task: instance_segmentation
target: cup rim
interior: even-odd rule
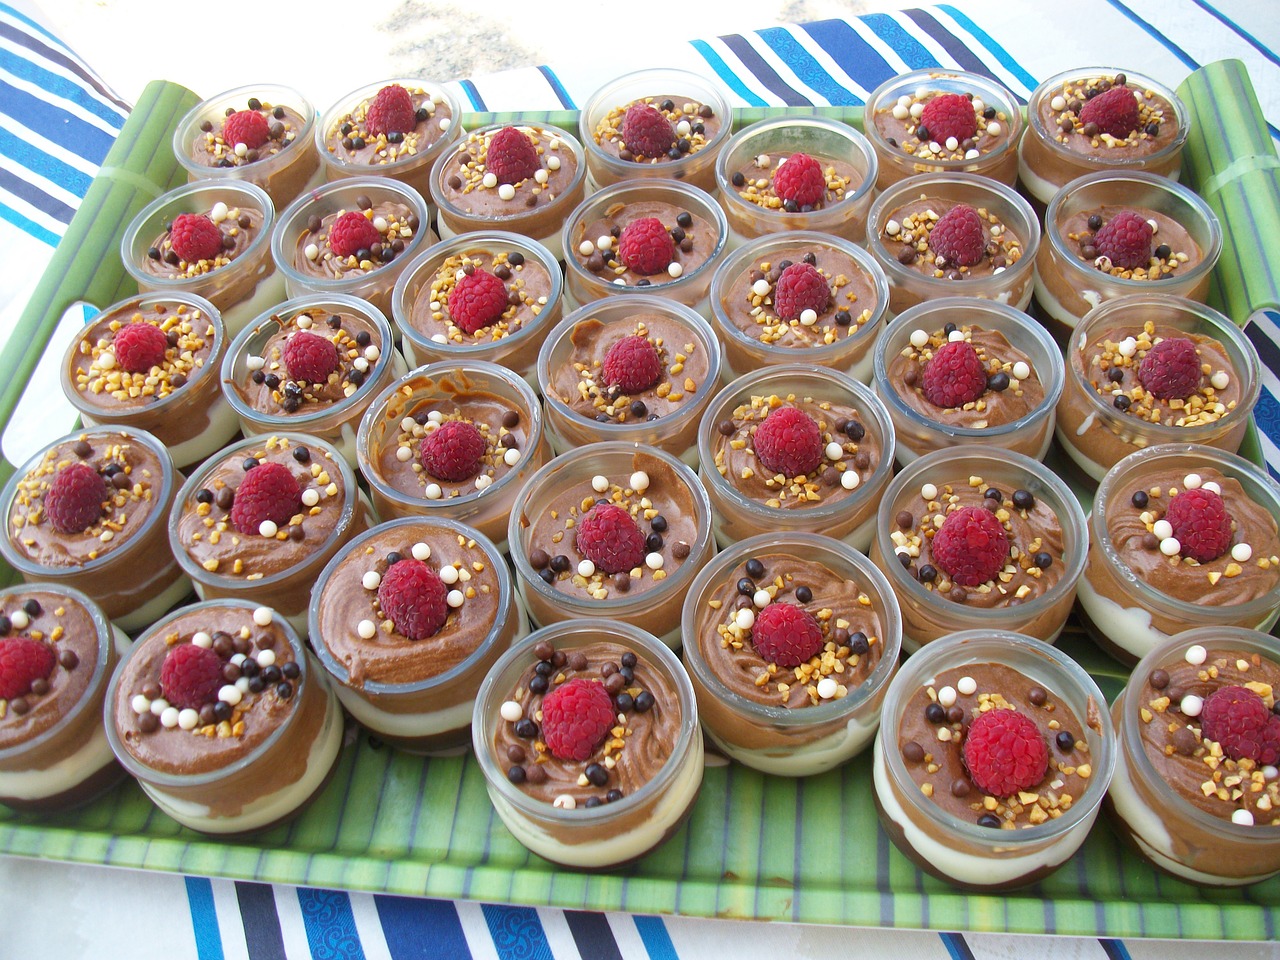
[[[367,170],[364,176],[389,179],[419,164],[433,161],[433,151],[445,148],[454,140],[461,129],[461,109],[458,99],[445,85],[420,78],[393,77],[361,86],[343,95],[324,112],[314,126],[314,139],[324,167],[342,171]],[[393,84],[418,87],[433,96],[438,95],[450,108],[450,127],[424,151],[384,164],[353,164],[327,149],[327,134],[342,111],[349,112],[363,100],[372,99],[381,88]],[[425,227],[427,221],[424,216],[422,222]]]
[[[304,125],[290,144],[304,146],[312,141],[317,116],[315,108],[297,89],[284,84],[266,83],[239,86],[207,98],[190,109],[179,122],[172,137],[172,147],[176,158],[189,174],[212,179],[237,179],[245,176],[256,164],[227,168],[213,167],[193,162],[190,149],[193,130],[197,128],[202,114],[214,110],[215,105],[245,96],[259,97],[266,92],[277,106],[295,107],[304,120]],[[283,151],[271,157],[262,159],[267,161],[278,160],[281,164],[294,158],[299,151],[287,153]],[[285,104],[274,94],[283,94],[291,101]]]

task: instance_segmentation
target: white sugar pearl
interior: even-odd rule
[[[270,607],[262,606],[255,608],[252,616],[254,623],[258,626],[263,627],[270,626],[273,622],[274,616],[274,612]]]
[[[818,317],[817,312],[810,308],[806,308],[801,314],[799,319],[802,325],[807,326],[813,326],[817,321]]]
[[[953,136],[947,138],[944,144],[945,148],[949,151],[955,151],[959,145],[959,141]]]
[[[956,690],[950,686],[944,686],[938,692],[938,702],[943,708],[948,708],[955,704],[957,695]]]
[[[411,433],[417,425],[413,417],[407,416],[401,420],[399,425],[401,432]]]
[[[1216,371],[1210,378],[1211,385],[1217,390],[1224,390],[1229,386],[1231,381],[1229,374],[1225,371]]]
[[[249,371],[256,371],[262,369],[265,365],[265,358],[258,356],[251,356],[246,359],[246,366]]]
[[[16,610],[10,617],[11,626],[19,630],[28,628],[30,621],[28,615],[22,610]]]
[[[510,466],[514,466],[520,461],[520,453],[518,449],[512,448],[508,448],[503,455],[503,460],[506,465]]]
[[[241,666],[247,658],[244,654],[236,653],[231,656],[230,661],[233,664],[237,666]]]
[[[848,490],[856,489],[860,483],[860,476],[856,470],[846,470],[840,475],[840,480],[842,488]]]
[[[1232,547],[1231,552],[1232,559],[1239,563],[1244,563],[1251,559],[1252,555],[1252,547],[1247,543],[1238,543]]]
[[[1184,655],[1185,661],[1194,666],[1203,665],[1207,658],[1207,651],[1202,645],[1194,644],[1187,649]]]
[[[212,207],[210,213],[210,218],[214,223],[219,223],[227,219],[229,210],[226,203],[222,201],[218,201]]]
[[[910,342],[912,346],[918,349],[922,348],[928,344],[929,340],[929,336],[927,332],[918,328],[910,334]]]
[[[365,573],[362,578],[362,584],[365,589],[371,591],[378,589],[381,582],[381,575],[375,570],[370,570]]]
[[[519,720],[523,717],[523,711],[521,706],[518,702],[509,700],[501,704],[500,711],[500,715],[503,720],[513,723]]]
[[[927,483],[921,487],[920,493],[923,499],[930,501],[935,500],[938,495],[938,489],[935,484]]]
[[[833,698],[836,694],[838,689],[838,685],[836,681],[830,677],[824,677],[817,683],[817,692],[819,697],[824,700]]]
[[[199,712],[193,709],[187,708],[178,712],[177,717],[177,725],[184,730],[193,730],[199,723]]]
[[[576,809],[576,799],[572,796],[567,794],[563,794],[556,797],[553,802],[553,806],[556,808],[571,810]]]
[[[693,128],[687,120],[682,119],[676,126],[676,132],[678,136],[685,137],[689,136]]]
[[[357,626],[357,632],[360,637],[364,639],[372,639],[376,634],[377,628],[373,621],[368,619],[362,619]]]
[[[456,589],[449,591],[446,599],[448,606],[455,609],[461,607],[465,600],[463,592]]]
[[[734,621],[735,625],[740,629],[747,630],[753,627],[755,620],[755,615],[753,610],[749,608],[742,608],[735,614]]]
[[[276,655],[273,649],[265,649],[258,652],[256,656],[256,661],[260,667],[265,668],[274,665],[276,661]]]
[[[914,118],[919,119],[922,115],[924,111],[924,105],[921,103],[913,103],[909,110],[910,115]]]
[[[589,559],[582,559],[577,566],[577,571],[580,576],[585,577],[591,577],[596,571],[596,565]]]
[[[900,121],[906,120],[910,114],[908,106],[905,106],[899,103],[893,107],[892,112],[894,118]]]
[[[1013,366],[1012,371],[1014,378],[1020,380],[1024,380],[1029,378],[1031,374],[1030,366],[1025,361],[1017,361]]]
[[[163,698],[160,698],[155,700],[151,701],[150,708],[151,713],[157,717],[165,711],[170,706],[167,700]]]
[[[1171,537],[1173,534],[1172,525],[1166,520],[1159,520],[1154,523],[1152,532],[1157,538],[1162,540]]]
[[[544,186],[549,180],[549,174],[547,170],[541,168],[535,171],[534,178],[537,183]]]
[[[444,117],[439,120],[437,124],[440,130],[447,131],[451,125],[451,117]]]
[[[399,446],[396,451],[396,459],[400,462],[404,463],[409,461],[413,457],[412,449],[407,446]],[[303,496],[307,496],[305,490]]]
[[[1157,234],[1159,229],[1159,223],[1154,219],[1149,219],[1146,221],[1151,228],[1153,235]]]
[[[768,280],[762,278],[754,282],[752,288],[753,293],[757,296],[765,296],[769,294],[771,286]]]
[[[643,492],[648,489],[650,482],[648,474],[643,471],[636,471],[629,477],[629,487],[637,492]]]
[[[985,102],[975,95],[971,102],[976,115],[984,112],[985,108]]]
[[[488,488],[493,483],[493,478],[486,474],[482,474],[475,479],[474,484],[475,488],[482,491]]]
[[[844,452],[842,445],[834,441],[827,443],[824,452],[826,457],[831,460],[840,460]]]
[[[388,222],[383,216],[376,216],[372,222],[375,228],[379,233],[383,233],[385,234],[388,228]]]
[[[180,711],[175,707],[169,707],[160,714],[160,723],[166,728],[171,729],[178,726]]]
[[[1274,780],[1278,777],[1280,777],[1280,769],[1273,765],[1267,765],[1261,768],[1265,779],[1269,781]]]
[[[211,635],[203,631],[199,631],[192,636],[192,645],[207,649],[212,648],[213,642]]]
[[[613,237],[607,234],[598,238],[596,242],[597,247],[601,252],[611,250],[613,245]]]
[[[986,130],[987,134],[991,136],[999,136],[1003,130],[998,121],[992,121],[988,123]]]
[[[942,152],[942,145],[935,141],[931,141],[929,144],[929,149],[932,153],[939,154]]]
[[[516,194],[515,187],[510,184],[504,184],[499,187],[498,192],[500,199],[508,201],[514,199]]]
[[[757,166],[763,169],[768,169],[771,165],[772,162],[770,157],[766,154],[762,154],[757,157],[755,162]]]
[[[104,352],[99,357],[96,362],[98,368],[105,371],[114,369],[116,362],[115,355],[109,352]]]
[[[443,423],[443,414],[438,410],[433,410],[428,413],[428,419],[431,423],[438,424]]]
[[[313,243],[308,243],[304,249],[304,254],[308,260],[314,261],[318,259],[319,255],[319,249],[317,245]]]
[[[242,677],[235,682],[235,687],[239,690],[242,695],[249,692],[249,685],[250,681],[248,677]]]
[[[1201,476],[1194,473],[1192,473],[1185,476],[1183,480],[1184,487],[1189,490],[1198,489],[1203,483]]]
[[[308,314],[300,314],[295,320],[296,325],[301,329],[310,329],[313,325],[313,320]]]
[[[1203,705],[1203,699],[1196,695],[1192,694],[1188,694],[1182,698],[1179,708],[1184,715],[1190,717],[1196,717],[1200,715]]]
[[[1057,112],[1065,110],[1067,103],[1063,96],[1059,95],[1055,95],[1051,100],[1050,105],[1051,109]]]
[[[1249,810],[1243,809],[1238,809],[1232,813],[1231,819],[1233,824],[1248,826],[1252,826],[1255,822],[1252,814]]]
[[[439,571],[439,576],[442,582],[448,585],[452,585],[458,582],[460,578],[458,570],[453,564],[445,564]]]
[[[981,153],[975,148],[971,148],[965,152],[964,159],[969,160],[979,159]],[[998,273],[1005,268],[999,268],[994,272]]]
[[[1169,557],[1177,556],[1180,552],[1181,548],[1180,542],[1177,538],[1169,537],[1161,540],[1159,547],[1162,554]]]
[[[482,185],[487,188],[491,189],[497,186],[498,181],[496,175],[491,172],[486,172],[482,178]]]
[[[1136,340],[1132,337],[1128,337],[1118,345],[1118,352],[1123,356],[1128,358],[1135,355],[1137,348]]]
[[[366,347],[363,354],[364,358],[371,362],[375,361],[381,356],[380,349],[376,344],[371,344]]]
[[[142,715],[150,712],[151,706],[151,701],[141,693],[133,697],[131,701],[131,707],[136,714]]]
[[[645,558],[645,563],[648,568],[652,570],[660,570],[664,565],[664,559],[661,553],[655,552],[649,552]]]
[[[267,538],[271,538],[275,537],[278,531],[278,526],[274,521],[268,520],[264,520],[259,527],[259,531],[260,535]]]
[[[768,590],[764,589],[757,589],[753,595],[753,603],[756,608],[764,608],[772,601],[772,597]]]
[[[414,544],[411,549],[411,554],[415,560],[425,561],[431,557],[431,549],[429,545],[425,543],[420,542]]]
[[[238,705],[241,701],[243,696],[241,691],[235,685],[223,685],[218,692],[218,700],[227,703],[232,706]]]
[[[965,335],[963,331],[957,329],[948,334],[948,342],[959,342],[965,340]]]
[[[546,162],[547,169],[551,171],[558,171],[561,167],[561,161],[559,157],[552,156],[547,159]]]
[[[1210,481],[1202,484],[1202,489],[1206,491],[1221,495],[1221,487],[1216,482]]]
[[[425,496],[428,500],[437,500],[441,499],[443,492],[441,488],[438,484],[432,483],[427,485],[424,492]]]
[[[899,105],[905,108],[909,108],[912,104],[912,97],[908,94],[901,94],[896,102]]]
[[[667,272],[670,277],[675,278],[679,278],[683,272],[683,267],[681,263],[677,262],[673,262],[668,265]]]
[[[238,158],[242,158],[246,157],[249,151],[247,144],[240,142],[235,144],[233,151]],[[225,214],[223,218],[225,220]]]
[[[593,490],[598,493],[603,493],[609,489],[609,481],[607,477],[603,475],[596,475],[592,477],[591,485]]]
[[[310,507],[316,506],[319,502],[320,497],[319,491],[314,488],[309,488],[303,491],[301,498],[303,505]],[[412,456],[411,448],[405,447],[403,449],[409,452],[410,456]]]
[[[972,677],[964,676],[958,680],[956,686],[959,693],[965,696],[969,696],[975,693],[977,688],[976,682]]]
[[[898,221],[891,219],[885,224],[885,231],[888,236],[897,236],[901,231],[901,226]]]

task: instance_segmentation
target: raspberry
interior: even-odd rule
[[[579,521],[576,534],[577,549],[601,571],[610,574],[628,571],[642,564],[645,556],[646,546],[645,536],[627,510],[609,503],[596,503]]]
[[[606,385],[617,388],[628,394],[646,390],[654,386],[661,377],[663,369],[661,359],[656,348],[647,338],[637,335],[630,335],[622,338],[611,345],[603,361],[602,370]]]
[[[235,492],[230,517],[232,524],[242,533],[257,534],[262,524],[268,520],[283,528],[301,508],[301,487],[287,466],[268,460],[249,470]]]
[[[219,227],[208,217],[202,214],[183,213],[177,216],[173,222],[170,232],[170,242],[172,248],[182,261],[193,263],[203,260],[214,260],[223,250],[223,235]]]
[[[926,103],[920,118],[920,123],[928,132],[928,140],[945,144],[948,138],[954,137],[958,142],[974,137],[977,129],[976,116],[972,100],[964,95],[952,93],[935,96]]]
[[[11,700],[29,692],[34,680],[48,678],[55,666],[55,657],[52,649],[41,641],[26,637],[16,636],[0,639],[0,700]]]
[[[981,262],[986,248],[987,237],[985,224],[975,209],[965,204],[957,204],[938,220],[928,237],[929,248],[949,266],[973,266]]]
[[[758,459],[770,472],[791,478],[809,474],[817,470],[822,461],[823,447],[822,435],[817,423],[806,413],[794,407],[779,407],[768,414],[755,430],[754,449]]]
[[[269,129],[267,121],[259,112],[252,110],[236,111],[224,120],[222,135],[225,143],[233,147],[242,143],[249,149],[257,149],[263,146],[269,138]]]
[[[443,627],[448,615],[447,588],[435,571],[424,562],[414,559],[402,559],[388,568],[382,578],[377,591],[381,614],[393,622],[397,631],[412,640],[422,640],[434,636]]]
[[[785,602],[768,603],[757,615],[752,630],[752,643],[758,653],[767,661],[782,667],[794,667],[807,661],[818,653],[823,645],[823,636],[817,619],[801,607]]]
[[[372,246],[382,240],[382,236],[369,218],[359,211],[347,211],[337,218],[329,229],[328,242],[332,251],[340,257],[350,257],[363,250],[370,250]]]
[[[1094,97],[1086,102],[1080,111],[1079,118],[1083,124],[1095,123],[1099,131],[1118,139],[1125,139],[1139,124],[1139,109],[1135,94],[1125,86],[1118,86],[1110,89]]]
[[[944,408],[958,408],[977,399],[985,392],[987,383],[986,371],[973,346],[968,341],[949,341],[938,348],[931,359],[925,364],[921,377],[922,392],[927,400],[936,406]]]
[[[1036,785],[1042,781],[1048,769],[1048,750],[1044,738],[1032,720],[1010,709],[994,709],[978,715],[969,726],[962,750],[964,762],[975,785],[986,794],[999,798],[1007,797]]]
[[[831,304],[832,296],[827,280],[816,267],[804,262],[790,264],[784,269],[779,277],[774,293],[774,306],[779,318],[785,320],[798,320],[805,309],[811,309],[820,316]]]
[[[1129,269],[1146,266],[1151,259],[1153,230],[1150,224],[1141,216],[1133,211],[1123,210],[1114,216],[1097,231],[1094,240],[1094,246],[1101,255],[1105,255],[1114,266]]]
[[[83,463],[73,463],[58,469],[44,498],[44,509],[55,530],[68,534],[82,533],[101,518],[103,502],[108,498],[107,484],[96,470]]]
[[[1177,399],[1187,399],[1199,389],[1202,376],[1200,359],[1193,342],[1188,339],[1175,337],[1161,340],[1150,348],[1139,365],[1137,376],[1143,387],[1152,395],[1162,400]]]
[[[116,333],[112,347],[118,366],[129,373],[147,373],[154,367],[163,365],[168,345],[167,336],[159,327],[146,322],[133,322],[124,326]]]
[[[528,136],[510,125],[497,131],[490,139],[485,158],[486,171],[494,174],[500,184],[517,184],[533,176],[541,166],[534,146]]]
[[[657,217],[645,217],[630,222],[622,229],[618,244],[619,255],[627,268],[642,275],[650,275],[665,272],[674,258],[675,246],[672,237]]]
[[[173,706],[198,710],[204,705],[216,702],[218,692],[224,682],[222,660],[213,650],[190,643],[183,643],[172,646],[166,655],[161,668],[160,685],[163,696]]]
[[[556,687],[543,698],[542,705],[542,738],[553,755],[562,760],[587,761],[602,743],[615,722],[615,716],[612,699],[602,683],[584,678],[572,678]]]
[[[476,475],[480,471],[488,444],[474,423],[464,420],[452,420],[443,423],[424,437],[419,446],[419,459],[425,471],[433,477],[450,482],[459,482]]]
[[[282,350],[282,357],[290,379],[310,383],[325,383],[330,374],[338,370],[340,363],[337,347],[328,338],[306,331],[298,331],[288,338]]]
[[[826,180],[820,162],[805,153],[794,153],[784,162],[779,164],[773,174],[773,187],[776,194],[785,202],[789,201],[798,207],[813,206],[822,201],[826,190]]]
[[[968,587],[976,586],[992,581],[1004,566],[1010,555],[1008,536],[1003,526],[993,513],[981,506],[970,506],[961,508],[949,514],[932,539],[931,551],[934,562],[955,584]]]
[[[416,126],[416,111],[409,92],[403,87],[397,84],[391,84],[380,89],[367,109],[365,121],[366,131],[373,136],[411,132]]]
[[[631,105],[626,111],[619,129],[623,143],[637,157],[655,158],[664,156],[677,140],[671,122],[659,111],[649,104],[637,103]]]
[[[1260,764],[1275,764],[1280,758],[1280,717],[1274,715],[1257,693],[1243,686],[1221,687],[1204,699],[1199,718],[1203,739],[1219,743],[1225,754],[1234,760],[1248,759]]]
[[[1232,519],[1221,496],[1213,491],[1197,488],[1180,492],[1171,499],[1164,518],[1173,527],[1173,535],[1179,542],[1181,555],[1203,563],[1211,561],[1223,555],[1231,545],[1232,533]]]
[[[448,297],[449,312],[453,323],[466,333],[471,334],[497,321],[508,308],[508,292],[502,280],[492,274],[477,268],[473,273],[463,276],[450,291]]]

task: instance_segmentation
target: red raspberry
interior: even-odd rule
[[[820,626],[816,618],[806,610],[790,603],[777,602],[769,604],[757,613],[752,630],[752,643],[758,653],[767,661],[782,667],[794,667],[809,660],[823,648],[823,638]]]
[[[1173,535],[1179,542],[1181,555],[1203,563],[1217,559],[1230,548],[1232,536],[1232,519],[1221,496],[1213,491],[1198,488],[1180,492],[1171,499],[1164,518],[1173,527]]]
[[[290,379],[310,383],[324,383],[332,373],[338,370],[340,363],[338,351],[332,341],[325,337],[304,330],[296,332],[287,339],[282,351],[282,357]]]
[[[1099,131],[1118,139],[1125,139],[1139,124],[1139,109],[1135,94],[1125,86],[1118,86],[1110,89],[1094,97],[1086,102],[1080,111],[1079,118],[1083,124],[1095,123]]]
[[[614,504],[596,503],[579,521],[576,535],[577,549],[601,571],[610,574],[628,571],[643,564],[646,548],[645,536],[628,511]]]
[[[82,533],[101,518],[103,503],[108,497],[108,489],[103,477],[94,469],[83,463],[72,463],[57,471],[44,498],[44,509],[55,530],[68,534]]]
[[[230,517],[233,526],[242,533],[256,535],[264,522],[269,520],[283,528],[301,508],[301,487],[287,466],[273,461],[267,461],[249,470],[235,492]]]
[[[396,630],[411,640],[422,640],[434,636],[443,627],[448,615],[447,588],[435,571],[424,562],[414,559],[402,559],[388,568],[382,578],[377,591],[379,605],[382,615],[394,623]]]
[[[677,140],[672,123],[658,110],[649,104],[637,103],[631,105],[626,111],[619,129],[623,143],[636,157],[656,158],[664,156]]]
[[[52,649],[41,641],[27,637],[15,636],[0,639],[0,700],[10,700],[28,693],[35,679],[47,679],[55,666],[55,657]]]
[[[943,408],[958,408],[977,399],[985,392],[987,384],[987,373],[973,346],[968,341],[949,341],[938,348],[931,359],[925,364],[921,377],[922,392],[927,400],[934,405]]]
[[[356,255],[360,250],[370,250],[374,244],[381,242],[383,238],[370,219],[361,211],[347,211],[337,218],[329,229],[328,242],[331,249],[336,255],[344,258]]]
[[[410,94],[405,88],[397,84],[391,84],[380,89],[366,111],[365,126],[367,132],[372,136],[385,135],[393,133],[406,133],[413,130],[417,124],[415,108]]]
[[[263,146],[269,138],[269,127],[266,119],[259,112],[252,110],[236,111],[225,119],[222,134],[224,142],[233,147],[242,142],[248,149],[257,149]]]
[[[514,127],[508,126],[499,130],[491,137],[487,148],[485,162],[486,171],[494,174],[500,184],[517,184],[535,175],[541,165],[535,147],[529,136]]]
[[[824,447],[821,431],[817,424],[808,414],[794,407],[779,407],[768,414],[755,430],[753,443],[757,458],[770,472],[791,478],[812,473],[821,465]]]
[[[675,244],[670,234],[657,217],[645,217],[630,222],[622,229],[618,244],[619,255],[626,267],[635,272],[646,276],[666,272],[675,255]]]
[[[129,373],[147,373],[154,367],[163,365],[169,344],[166,334],[157,326],[146,322],[133,322],[124,326],[116,333],[112,347],[118,366]]]
[[[776,167],[772,178],[774,191],[782,200],[792,202],[798,207],[814,206],[822,201],[826,190],[826,179],[820,163],[812,157],[803,153],[795,153]]]
[[[832,296],[828,281],[815,266],[801,262],[791,264],[784,269],[779,277],[774,293],[774,304],[778,317],[785,320],[798,320],[805,309],[811,309],[820,316],[831,304]]]
[[[419,446],[419,459],[424,469],[432,477],[451,482],[460,482],[476,475],[480,471],[487,448],[487,442],[474,423],[464,420],[451,420],[443,423],[424,437]]]
[[[559,759],[583,762],[588,760],[605,739],[616,720],[612,699],[601,682],[580,678],[572,678],[559,685],[545,696],[542,702],[542,738],[550,752]]]
[[[948,138],[954,137],[958,142],[974,137],[977,129],[976,116],[972,99],[961,94],[952,93],[935,96],[926,103],[920,118],[920,125],[926,129],[928,140],[944,144]]]
[[[1154,396],[1162,400],[1177,399],[1187,399],[1199,389],[1202,377],[1201,362],[1194,343],[1188,339],[1175,337],[1162,340],[1151,347],[1139,365],[1137,376],[1143,387]]]
[[[928,237],[928,245],[937,257],[943,258],[948,266],[973,266],[981,262],[985,251],[987,239],[986,225],[975,209],[965,204],[957,204],[938,220]]]
[[[502,280],[492,274],[477,268],[473,273],[463,276],[449,292],[448,301],[449,312],[453,323],[467,334],[472,334],[498,320],[509,306],[508,292]]]
[[[662,361],[655,346],[645,336],[631,335],[622,338],[611,345],[603,361],[602,370],[605,384],[617,388],[628,394],[647,390],[658,382],[663,372]]]
[[[224,665],[220,657],[211,649],[198,646],[193,643],[182,643],[172,646],[166,655],[161,668],[160,685],[164,698],[173,706],[198,710],[204,705],[216,703],[218,691],[224,683],[223,672]]]
[[[1234,760],[1249,759],[1261,764],[1275,764],[1280,758],[1280,717],[1274,715],[1257,693],[1243,686],[1221,687],[1205,698],[1199,718],[1203,739],[1219,743],[1225,754]]]
[[[1108,257],[1114,266],[1129,269],[1146,266],[1151,260],[1153,229],[1144,217],[1132,211],[1124,210],[1115,215],[1099,229],[1094,238],[1094,245],[1100,254]]]
[[[979,505],[961,508],[949,514],[930,542],[933,561],[957,585],[971,587],[990,582],[1002,570],[1010,555],[1010,547],[1007,534],[1002,524],[992,512]]]
[[[214,260],[223,250],[223,235],[219,227],[208,217],[202,214],[183,213],[177,216],[173,222],[170,232],[170,242],[172,248],[182,261],[193,263],[203,260]]]
[[[965,764],[975,785],[986,794],[1002,799],[1033,787],[1042,781],[1048,769],[1048,750],[1044,738],[1032,720],[1010,709],[994,709],[978,715],[969,726],[962,749]]]

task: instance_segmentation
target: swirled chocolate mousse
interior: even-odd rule
[[[658,286],[701,268],[716,250],[720,238],[716,227],[706,219],[667,202],[636,200],[610,208],[602,218],[580,225],[571,239],[572,250],[568,250],[586,270],[606,281],[620,286],[641,287]]]
[[[1169,216],[1154,210],[1121,208],[1104,205],[1093,210],[1082,211],[1055,225],[1068,250],[1074,252],[1077,259],[1113,277],[1129,280],[1152,281],[1176,277],[1179,270],[1184,272],[1202,262],[1202,251],[1186,228]]]
[[[534,648],[538,658],[500,708],[501,721],[494,732],[492,747],[498,764],[506,770],[508,780],[529,796],[562,809],[589,808],[619,800],[646,785],[671,757],[682,721],[677,693],[662,672],[623,645],[602,641],[570,650],[555,650],[545,640]]]
[[[264,220],[262,212],[248,207],[231,207],[219,200],[206,213],[181,213],[149,245],[146,255],[137,266],[146,273],[162,279],[193,279],[210,273],[229,264],[243,254],[260,234]]]
[[[488,129],[469,133],[458,145],[451,159],[439,164],[439,195],[462,215],[471,218],[506,217],[530,213],[555,201],[572,188],[577,177],[579,163],[574,150],[559,132],[534,125]],[[529,236],[545,236],[549,230],[521,230]]]
[[[408,322],[415,329],[437,343],[463,345],[497,342],[519,331],[525,324],[532,323],[547,307],[552,284],[550,275],[542,264],[517,251],[494,253],[478,248],[446,257],[440,263],[433,278],[423,285],[408,311]]]
[[[1039,112],[1044,130],[1052,131],[1053,139],[1064,148],[1082,156],[1106,161],[1147,157],[1164,149],[1174,142],[1179,132],[1175,110],[1170,102],[1155,91],[1130,82],[1124,73],[1108,77],[1086,76],[1065,79],[1058,90],[1039,99]]]
[[[657,95],[636,100],[611,108],[597,124],[592,135],[595,142],[602,150],[621,161],[653,165],[674,161],[696,154],[714,140],[723,123],[711,105],[684,97]]]
[[[976,663],[945,670],[915,692],[905,706],[896,739],[910,777],[943,813],[993,829],[1021,829],[1040,825],[1060,816],[1082,797],[1094,772],[1085,729],[1100,730],[1099,706],[1090,697],[1087,717],[1078,717],[1064,700],[1009,666],[998,663]]]
[[[907,157],[929,162],[972,160],[1003,148],[1008,141],[1012,125],[1009,117],[995,106],[987,105],[970,93],[965,94],[921,89],[900,96],[892,106],[875,112],[874,125],[889,146]]]
[[[883,655],[882,623],[874,602],[859,584],[835,573],[821,563],[786,554],[762,554],[726,572],[725,580],[708,594],[697,618],[697,641],[703,659],[723,685],[737,695],[763,705],[800,709],[843,697],[867,680]]]
[[[375,204],[366,195],[356,197],[356,210],[341,210],[323,217],[312,213],[294,245],[293,266],[305,276],[328,280],[340,280],[371,274],[393,260],[420,229],[418,217],[408,204],[385,200]]]
[[[224,119],[219,123],[206,119],[199,124],[199,132],[191,144],[190,157],[195,163],[215,168],[233,168],[246,166],[279,155],[293,146],[300,132],[306,127],[307,121],[296,109],[284,104],[272,104],[250,96],[244,109],[237,110],[228,106]],[[304,149],[308,144],[302,143],[298,149]]]
[[[989,209],[922,196],[890,211],[879,240],[889,255],[905,268],[935,279],[957,281],[998,275],[1022,259],[1025,253],[1024,240]]]
[[[447,132],[453,121],[449,104],[440,94],[419,87],[390,84],[379,90],[375,96],[359,103],[348,113],[337,117],[325,133],[325,146],[328,152],[347,164],[377,166],[398,162],[425,152]]]
[[[840,203],[862,183],[863,175],[845,160],[797,152],[792,154],[774,156],[763,154],[756,156],[747,164],[730,175],[731,186],[743,200],[766,210],[807,213],[828,209]]]

